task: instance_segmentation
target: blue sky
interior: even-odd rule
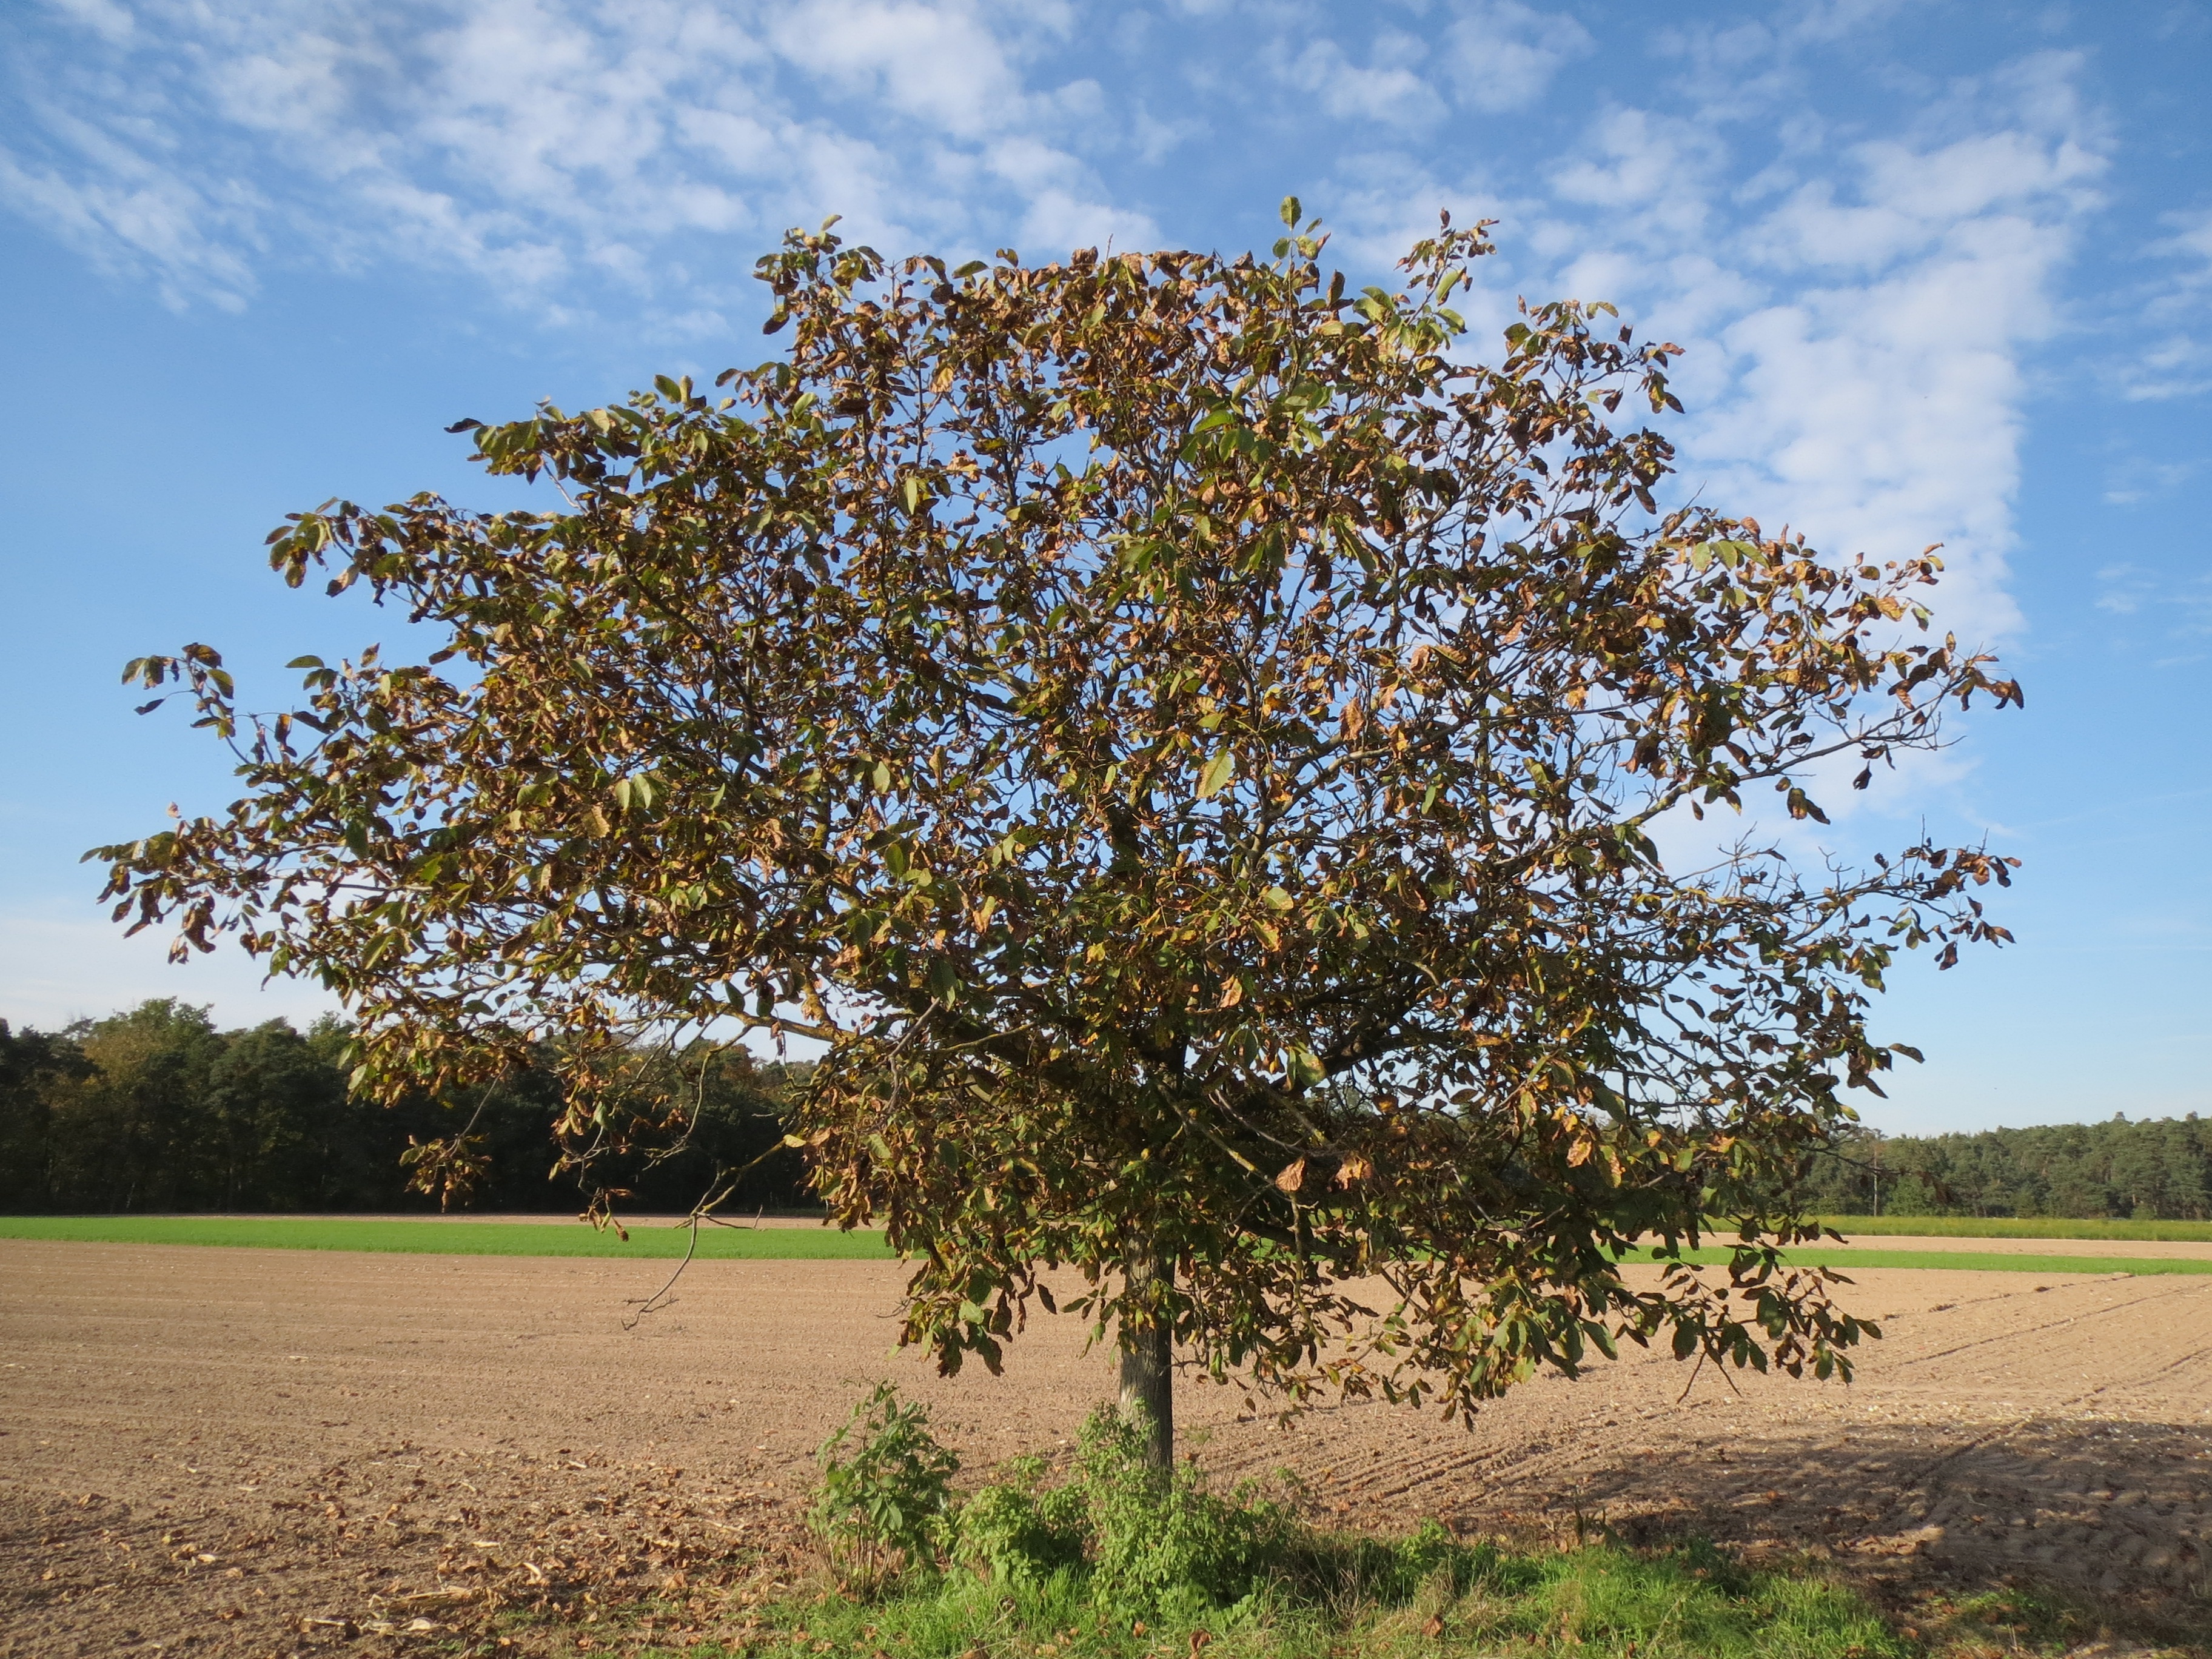
[[[1516,295],[1613,299],[1640,329],[1681,343],[1683,487],[1842,552],[1895,556],[1946,544],[1942,624],[2001,651],[2027,687],[2027,710],[1967,722],[1959,747],[1849,803],[1826,840],[1850,856],[1917,837],[1990,838],[2026,866],[1999,910],[2019,948],[1899,975],[1878,1028],[1930,1056],[1867,1115],[1893,1131],[2212,1109],[2212,739],[2202,707],[2212,647],[2212,538],[2197,512],[2212,471],[2212,5],[2157,3],[581,3],[577,0],[24,0],[0,15],[0,576],[8,720],[0,787],[0,1017],[48,1026],[156,994],[211,1002],[228,1023],[317,1009],[306,987],[262,988],[243,957],[166,966],[160,943],[107,927],[81,850],[228,800],[223,756],[170,711],[141,720],[116,679],[125,658],[205,639],[238,666],[249,702],[284,697],[283,660],[398,635],[398,618],[285,590],[264,568],[260,538],[283,514],[337,495],[380,501],[430,488],[479,506],[511,498],[471,473],[447,422],[608,400],[659,372],[705,374],[767,355],[750,267],[784,227],[836,214],[883,250],[1052,256],[1101,241],[1241,249],[1268,240],[1285,192],[1334,227],[1338,257],[1370,281],[1441,209],[1500,221],[1476,338],[1493,338]]]

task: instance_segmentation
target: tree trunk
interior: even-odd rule
[[[1146,1462],[1164,1473],[1173,1466],[1172,1328],[1164,1319],[1156,1324],[1146,1317],[1142,1309],[1125,1309],[1121,1325],[1119,1404],[1125,1416],[1141,1406],[1149,1423]],[[1130,1301],[1142,1304],[1153,1284],[1172,1284],[1173,1263],[1162,1263],[1148,1254],[1132,1252],[1124,1266]]]

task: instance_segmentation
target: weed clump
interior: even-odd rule
[[[1214,1491],[1194,1462],[1161,1471],[1146,1461],[1146,1425],[1104,1408],[1091,1416],[1063,1474],[1037,1457],[1018,1460],[962,1502],[951,1489],[957,1458],[931,1438],[922,1408],[901,1404],[889,1384],[878,1388],[823,1449],[824,1480],[815,1523],[845,1571],[836,1592],[767,1607],[746,1644],[755,1655],[896,1654],[907,1659],[1331,1659],[1352,1648],[1378,1659],[1572,1653],[1589,1659],[1905,1659],[1916,1650],[1849,1590],[1813,1578],[1750,1570],[1703,1543],[1674,1550],[1632,1551],[1600,1541],[1556,1553],[1518,1553],[1456,1539],[1435,1520],[1396,1540],[1326,1532],[1304,1519],[1294,1480]]]
[[[1308,1534],[1289,1504],[1244,1486],[1228,1496],[1212,1492],[1194,1462],[1158,1470],[1144,1457],[1149,1431],[1140,1415],[1096,1411],[1081,1431],[1071,1479],[1048,1485],[1042,1460],[1024,1460],[1011,1468],[1012,1480],[982,1488],[961,1510],[954,1534],[957,1556],[1001,1582],[1042,1583],[1056,1573],[1074,1573],[1085,1580],[1095,1603],[1115,1612],[1190,1616],[1206,1607],[1233,1604],[1284,1576]]]
[[[905,1569],[934,1571],[952,1512],[951,1480],[960,1466],[957,1455],[937,1441],[930,1429],[926,1406],[900,1401],[895,1384],[883,1381],[816,1453],[823,1474],[809,1520],[835,1560],[860,1577],[874,1579]]]

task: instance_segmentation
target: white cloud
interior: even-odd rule
[[[1200,129],[1207,100],[1177,108],[1171,127],[1135,106],[1121,113],[1089,77],[1049,85],[1036,67],[1074,28],[1069,9],[971,0],[645,0],[604,9],[573,0],[73,0],[73,51],[54,58],[15,150],[0,154],[0,193],[112,267],[149,272],[172,296],[242,303],[263,261],[295,246],[356,268],[392,258],[465,270],[544,307],[589,306],[594,284],[612,285],[693,332],[733,308],[726,261],[678,258],[696,238],[766,237],[834,210],[879,246],[1017,239],[1034,252],[1156,241],[1159,227],[1106,189],[1088,157],[1120,143],[1156,157]],[[2017,626],[2004,582],[2025,394],[2023,352],[2057,326],[2053,292],[2095,193],[2105,143],[2075,92],[2076,59],[2039,52],[1926,99],[1904,130],[1838,136],[1798,93],[1824,43],[1868,31],[1893,4],[1839,3],[1679,39],[1681,82],[1635,104],[1598,102],[1550,165],[1522,166],[1504,203],[1475,176],[1447,189],[1404,155],[1341,156],[1334,198],[1354,253],[1390,258],[1447,204],[1464,216],[1500,211],[1512,283],[1470,303],[1487,327],[1514,289],[1621,301],[1642,325],[1692,348],[1679,374],[1685,485],[1770,522],[1787,517],[1835,550],[1891,556],[1947,542],[1946,617],[1970,636],[1999,638]],[[1352,50],[1275,21],[1252,52],[1346,133],[1436,127],[1449,115],[1437,86],[1485,110],[1533,100],[1595,43],[1572,18],[1512,0],[1466,0],[1420,19],[1428,39],[1382,27]],[[2138,368],[2136,395],[2172,396],[2212,376],[2212,350],[2194,322],[2212,275],[2212,212],[2176,216],[2161,252],[2176,274],[2152,308],[2166,331]]]
[[[128,39],[135,23],[127,8],[115,0],[46,0],[51,9],[67,15],[83,27],[112,42]]]
[[[1053,252],[1081,247],[1113,247],[1122,251],[1155,247],[1161,240],[1159,231],[1150,217],[1048,188],[1032,198],[1022,222],[1021,238],[1032,249]]]
[[[874,3],[868,0],[813,0],[785,11],[771,26],[772,40],[783,57],[823,77],[844,93],[886,105],[961,137],[976,137],[1018,123],[1028,100],[1020,78],[999,38],[973,8],[957,4]]]
[[[2171,233],[2155,240],[2146,252],[2166,267],[2141,310],[2154,337],[2130,365],[2124,388],[2127,396],[2136,400],[2162,400],[2212,392],[2212,325],[2206,322],[2208,302],[2212,302],[2212,206],[2164,215],[2163,222]]]
[[[596,282],[700,314],[729,303],[729,260],[674,258],[686,239],[743,235],[756,247],[786,226],[842,212],[855,232],[888,244],[964,235],[980,214],[1007,222],[1149,234],[1150,220],[1113,203],[1066,140],[1110,116],[1095,82],[1030,86],[1030,63],[1070,27],[1066,9],[948,0],[814,0],[794,8],[732,0],[641,0],[614,9],[570,0],[252,0],[214,9],[187,0],[62,7],[76,33],[22,57],[18,137],[0,143],[0,198],[109,268],[149,275],[174,301],[243,302],[266,259],[319,259],[356,269],[393,260],[474,273],[507,295],[547,310],[574,307]],[[997,164],[1012,146],[1038,157],[1019,167]]]
[[[1681,482],[1710,504],[1803,530],[1832,552],[1893,558],[1946,544],[1938,618],[1971,641],[2002,640],[2020,625],[2006,581],[2027,393],[2024,355],[2059,325],[2056,294],[2105,166],[2097,136],[2071,96],[2072,60],[2042,56],[1954,94],[1923,131],[1841,146],[1808,142],[1778,119],[1768,131],[1626,108],[1610,112],[1552,173],[1552,199],[1529,204],[1534,246],[1553,263],[1534,289],[1621,301],[1642,328],[1689,347],[1676,379],[1691,415],[1674,423],[1682,448]],[[1760,143],[1774,144],[1774,160],[1758,173]]]
[[[1456,220],[1498,216],[1501,252],[1467,305],[1477,353],[1490,349],[1514,295],[1613,300],[1641,333],[1686,346],[1673,380],[1689,411],[1659,422],[1680,446],[1676,495],[1802,532],[1827,553],[1903,558],[1940,541],[1947,569],[1935,596],[1937,629],[1954,629],[1966,645],[2017,646],[2021,623],[2008,574],[2035,349],[2063,327],[2064,276],[2098,204],[2105,142],[2071,95],[2071,61],[2041,58],[1933,102],[1922,122],[1850,143],[1810,125],[1801,98],[1776,96],[1769,110],[1719,122],[1679,97],[1600,110],[1548,167],[1518,160],[1506,195],[1480,173],[1448,183],[1406,155],[1347,156],[1327,193],[1360,256],[1391,258],[1449,206]],[[1973,786],[1970,756],[1917,757],[1863,795],[1838,782],[1822,796],[1836,830],[1747,819],[1686,830],[1683,853],[1735,830],[1781,837],[1802,851],[1863,835],[1852,823],[1913,817]],[[1741,67],[1756,81],[1784,48],[1770,38]]]
[[[2130,506],[2167,495],[2212,465],[2212,458],[2201,457],[2177,462],[2161,462],[2137,453],[2121,459],[2112,468],[2101,499],[2110,505]]]
[[[2095,572],[2100,591],[2094,603],[2096,609],[2118,616],[2131,616],[2136,613],[2151,593],[2151,583],[2146,573],[2132,564],[2120,563],[2103,568]]]
[[[1366,122],[1412,131],[1431,128],[1449,113],[1444,86],[1461,106],[1492,114],[1527,108],[1543,98],[1559,70],[1595,46],[1589,32],[1571,16],[1539,11],[1518,0],[1463,0],[1444,20],[1438,37],[1431,41],[1387,26],[1376,31],[1366,46],[1366,63],[1358,63],[1334,39],[1279,40],[1273,53],[1278,76],[1291,88],[1314,95],[1322,113],[1339,120]]]
[[[1369,66],[1356,65],[1333,40],[1313,40],[1283,65],[1282,76],[1293,88],[1316,95],[1322,112],[1340,120],[1364,120],[1396,127],[1418,128],[1431,125],[1446,113],[1443,100],[1411,64],[1421,55],[1419,45],[1405,36],[1386,30],[1376,39]]]
[[[86,118],[42,88],[33,88],[26,98],[28,112],[55,139],[55,147],[81,161],[77,170],[0,145],[0,199],[47,228],[105,271],[151,276],[166,302],[176,307],[203,297],[234,309],[255,289],[252,258],[258,250],[262,202],[258,191],[243,179],[192,179],[172,166],[165,151],[173,148],[148,116],[134,111],[107,125]],[[100,91],[114,97],[120,88],[107,83]]]
[[[1727,148],[1710,126],[1699,122],[1627,107],[1613,110],[1595,122],[1590,140],[1579,153],[1566,158],[1551,173],[1551,195],[1560,204],[1604,210],[1604,221],[1632,227],[1637,241],[1674,247],[1691,243],[1705,229],[1722,204],[1719,181],[1728,159]],[[1553,246],[1602,247],[1610,238],[1592,235],[1583,225],[1561,222],[1549,239]]]
[[[1569,15],[1542,13],[1516,0],[1475,0],[1447,31],[1449,74],[1463,104],[1490,113],[1527,108],[1544,97],[1554,76],[1566,64],[1590,52],[1594,44],[1588,30]]]

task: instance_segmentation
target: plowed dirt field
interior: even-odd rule
[[[1109,1381],[1074,1321],[1043,1319],[1016,1344],[1005,1374],[942,1379],[892,1345],[901,1268],[854,1261],[695,1263],[672,1307],[625,1330],[626,1302],[653,1291],[666,1264],[0,1242],[0,1655],[386,1651],[477,1628],[487,1601],[662,1591],[709,1625],[715,1561],[793,1537],[815,1447],[869,1382],[889,1376],[926,1401],[970,1468],[1062,1443]],[[1634,1537],[1698,1531],[1751,1552],[1809,1551],[1881,1590],[1926,1581],[1983,1585],[2014,1573],[2185,1609],[2203,1604],[2212,1542],[2212,1279],[1863,1269],[1850,1303],[1886,1326],[1851,1388],[1704,1373],[1638,1352],[1577,1383],[1541,1380],[1486,1411],[1471,1431],[1375,1403],[1314,1412],[1285,1430],[1240,1418],[1236,1393],[1188,1384],[1179,1407],[1208,1464],[1228,1476],[1294,1467],[1340,1524],[1400,1528],[1435,1514],[1465,1529],[1571,1536],[1579,1517]]]

